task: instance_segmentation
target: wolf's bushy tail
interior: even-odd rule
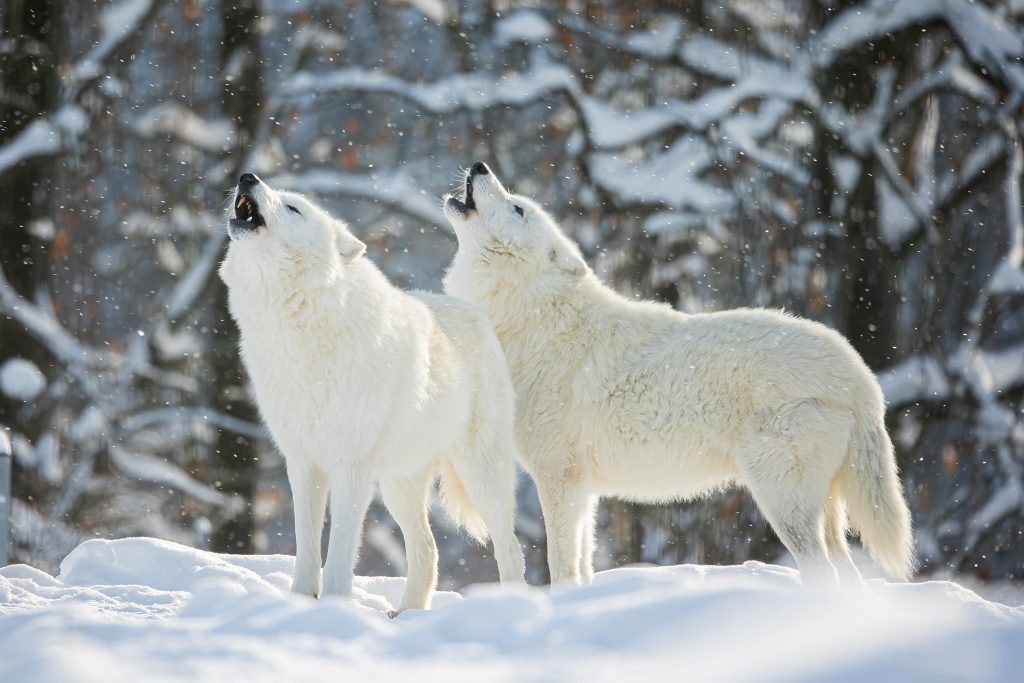
[[[854,427],[848,453],[837,479],[841,493],[846,503],[850,524],[859,534],[863,545],[892,578],[905,581],[912,575],[915,565],[910,511],[904,497],[903,488],[897,472],[893,446],[880,415],[859,419]]]
[[[439,487],[442,505],[447,515],[455,524],[464,529],[472,539],[482,545],[486,545],[489,539],[488,529],[472,502],[452,462],[445,458],[442,462],[442,468]]]

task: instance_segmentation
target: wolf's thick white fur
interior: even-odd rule
[[[442,473],[442,498],[449,513],[480,541],[491,537],[502,581],[523,581],[524,561],[514,530],[515,446],[513,428],[514,396],[504,358],[490,322],[472,305],[445,295],[401,292],[363,254],[365,247],[344,225],[301,196],[275,191],[261,183],[247,193],[255,199],[267,226],[255,231],[230,229],[232,240],[219,273],[229,288],[230,309],[241,331],[241,350],[262,415],[285,458],[294,500],[297,553],[293,591],[309,595],[321,594],[321,539],[327,499],[330,493],[331,524],[322,593],[349,595],[366,510],[378,481],[383,500],[403,531],[410,575],[400,608],[428,608],[437,576],[437,550],[427,517],[432,482]]]
[[[602,495],[652,503],[691,498],[731,483],[746,486],[782,541],[795,557],[806,584],[860,580],[846,542],[848,520],[872,555],[894,577],[905,578],[913,571],[911,522],[884,422],[883,395],[872,373],[844,337],[820,324],[774,311],[748,309],[688,316],[660,304],[627,300],[600,282],[556,223],[529,199],[509,194],[487,170],[468,177],[476,208],[465,213],[459,200],[447,199],[444,211],[458,234],[459,250],[445,280],[446,291],[477,304],[493,319],[517,390],[517,433],[521,455],[536,482],[548,532],[549,565],[554,582],[591,577],[595,502]]]

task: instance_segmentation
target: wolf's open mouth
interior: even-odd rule
[[[461,200],[453,196],[447,200],[457,212],[463,216],[467,215],[470,211],[476,211],[476,206],[473,195],[473,174],[467,174],[465,184],[465,189],[463,199]]]
[[[266,223],[264,218],[260,212],[258,204],[252,196],[245,194],[239,194],[236,199],[235,208],[235,218],[230,221],[230,227],[242,230],[254,230],[261,227],[265,227]]]

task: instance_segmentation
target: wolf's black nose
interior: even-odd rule
[[[482,162],[478,161],[473,164],[470,170],[470,174],[474,176],[477,175],[485,175],[489,174],[489,170],[487,166]]]
[[[260,182],[257,176],[251,173],[244,173],[239,177],[238,184],[241,187],[249,187],[255,185]]]

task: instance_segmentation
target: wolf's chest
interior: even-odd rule
[[[285,400],[289,406],[305,409],[321,404],[339,380],[338,373],[342,371],[344,362],[336,348],[326,343],[311,344],[283,335],[266,334],[261,336],[247,335],[243,337],[241,347],[244,360],[256,391],[258,401],[265,410],[264,404]]]

